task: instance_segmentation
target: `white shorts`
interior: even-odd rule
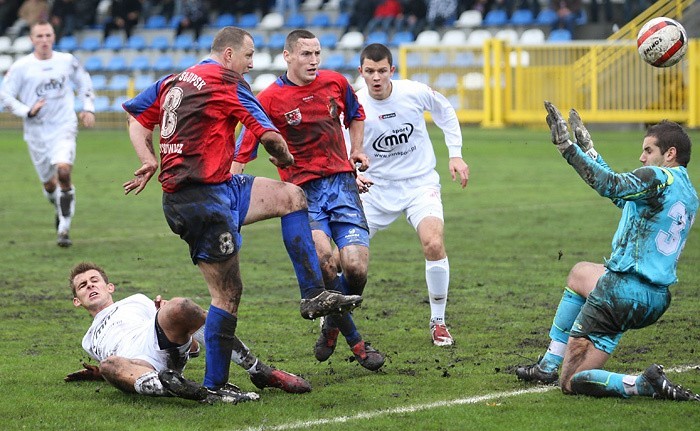
[[[378,231],[386,228],[402,214],[405,214],[407,221],[417,230],[419,224],[425,217],[435,217],[444,220],[440,189],[439,176],[435,170],[424,176],[397,181],[374,180],[374,185],[370,187],[369,192],[360,194],[362,201],[370,232],[370,238]]]
[[[76,134],[69,130],[43,139],[28,139],[27,143],[30,155],[36,171],[42,183],[49,181],[56,173],[56,164],[61,163],[74,164],[76,149]]]
[[[119,356],[132,359],[138,359],[146,361],[154,367],[157,372],[168,368],[168,356],[166,351],[159,348],[155,326],[155,315],[152,319],[144,321],[139,324],[141,330],[132,330],[129,335],[124,337],[120,346],[119,350],[115,353]]]

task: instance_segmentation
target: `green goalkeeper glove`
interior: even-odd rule
[[[594,147],[590,134],[584,125],[580,116],[575,109],[571,109],[569,115],[569,123],[571,128],[574,132],[576,138],[576,142],[583,152],[584,152],[592,158],[597,160],[598,154]]]
[[[546,120],[551,132],[551,139],[553,143],[562,154],[572,144],[568,130],[567,123],[560,112],[552,103],[545,101],[544,105],[548,113]]]

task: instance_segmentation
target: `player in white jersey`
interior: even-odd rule
[[[44,21],[32,25],[29,35],[35,48],[33,52],[17,60],[9,69],[0,87],[0,97],[6,109],[24,120],[24,138],[27,143],[30,155],[44,189],[45,196],[55,206],[58,241],[58,246],[70,247],[69,231],[75,208],[75,189],[72,184],[71,173],[75,157],[78,126],[75,111],[75,91],[83,105],[79,116],[82,124],[89,128],[94,126],[95,120],[92,84],[90,76],[72,54],[53,51],[55,35],[52,25]]]
[[[209,390],[202,385],[186,379],[181,375],[189,358],[199,353],[199,344],[205,345],[203,327],[207,312],[188,298],[175,298],[165,301],[158,296],[154,302],[142,294],[136,294],[115,302],[112,297],[115,287],[108,279],[103,269],[95,264],[85,262],[77,265],[71,271],[70,280],[74,306],[85,308],[93,317],[92,324],[83,338],[82,345],[89,356],[99,362],[99,366],[84,364],[85,369],[68,375],[66,381],[104,379],[124,392],[156,396],[175,396],[207,402],[221,401],[233,403],[258,399],[258,394],[242,392],[232,385],[227,385],[216,391]],[[304,379],[274,368],[259,361],[239,339],[235,338],[232,360],[248,371],[252,382],[259,388],[275,387],[291,393],[301,393],[310,391],[311,387]]]
[[[425,258],[425,274],[431,309],[430,329],[433,343],[439,346],[453,345],[453,339],[444,321],[449,282],[449,264],[444,243],[444,224],[439,175],[435,169],[436,158],[424,118],[424,112],[429,110],[436,125],[442,129],[449,154],[449,168],[453,181],[458,179],[462,188],[466,187],[469,176],[469,168],[462,158],[462,135],[455,111],[445,97],[424,84],[408,80],[391,80],[395,69],[390,50],[382,44],[370,44],[361,53],[359,71],[367,85],[356,94],[366,113],[364,140],[364,150],[369,159],[369,168],[364,172],[366,192],[361,195],[372,238],[378,231],[386,228],[403,213],[417,232]]]

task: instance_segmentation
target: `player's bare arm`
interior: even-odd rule
[[[453,157],[449,159],[449,168],[453,181],[457,181],[457,175],[459,175],[461,187],[464,189],[467,185],[469,177],[469,167],[463,159],[459,157]]]
[[[37,101],[30,109],[27,115],[30,119],[36,116],[45,104],[46,103],[45,99],[42,98]]]
[[[270,155],[269,161],[279,168],[284,168],[293,164],[294,163],[294,159],[289,150],[286,142],[283,137],[279,133],[272,131],[267,131],[261,136],[260,141]]]
[[[351,146],[349,160],[356,166],[358,170],[362,172],[366,171],[369,166],[369,160],[363,149],[364,129],[364,121],[358,120],[353,120],[349,126],[349,131]]]
[[[143,126],[131,116],[128,117],[129,134],[132,144],[142,165],[139,169],[134,172],[134,178],[124,183],[123,185],[126,195],[135,190],[135,194],[139,194],[145,187],[158,168],[158,162],[153,147],[153,142],[152,131]]]

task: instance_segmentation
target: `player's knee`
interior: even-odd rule
[[[307,209],[308,207],[306,196],[303,190],[299,187],[295,185],[290,183],[285,183],[288,189],[289,203],[289,208],[291,212]]]
[[[181,321],[191,322],[195,326],[199,327],[205,321],[205,311],[197,304],[189,298],[176,297],[170,300],[166,305],[169,309],[169,314],[172,314],[172,318]]]
[[[367,281],[367,265],[362,262],[356,261],[343,266],[343,273],[352,292],[361,292],[364,288]]]
[[[446,254],[444,246],[444,242],[439,238],[433,238],[423,243],[423,250],[426,260],[433,261],[439,260],[444,258]]]

